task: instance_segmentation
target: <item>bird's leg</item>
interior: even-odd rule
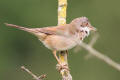
[[[56,54],[57,53],[56,49],[54,52],[53,50],[53,54],[56,59],[59,65],[60,64],[62,63],[60,61]]]
[[[57,67],[58,70],[65,69],[69,70],[68,69],[68,68],[67,64],[63,65],[57,55],[56,56],[57,51],[55,51],[57,50],[53,51],[53,54],[57,61],[58,62]]]

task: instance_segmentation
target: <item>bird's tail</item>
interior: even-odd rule
[[[5,23],[6,26],[14,27],[15,28],[28,32],[33,34],[38,37],[41,41],[44,40],[47,35],[45,33],[41,32],[40,27],[39,30],[37,30],[38,28],[37,29],[33,28],[27,28],[20,26],[12,24]]]
[[[34,30],[33,30],[29,28],[27,28],[20,26],[12,24],[5,23],[6,26],[14,27],[15,28],[25,31],[32,33],[34,33]]]

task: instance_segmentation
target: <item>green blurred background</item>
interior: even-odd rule
[[[23,26],[32,27],[39,27],[57,25],[57,0],[0,0],[0,80],[32,80],[32,78],[28,73],[24,72],[20,69],[20,66],[24,65],[28,68],[34,72],[32,73],[41,74],[46,73],[47,75],[47,79],[45,80],[60,80],[60,76],[58,72],[57,72],[55,68],[56,64],[56,61],[51,52],[51,51],[44,47],[42,43],[40,43],[38,39],[34,36],[28,33],[14,28],[8,27],[3,24],[5,22]],[[110,57],[117,62],[120,63],[120,51],[119,47],[120,43],[120,35],[119,37],[120,31],[120,0],[68,0],[67,19],[67,23],[68,23],[73,19],[77,17],[85,16],[88,17],[93,26],[97,28],[100,35],[99,40],[98,38],[97,42],[94,47],[99,51]],[[74,53],[74,49],[73,49],[69,51],[69,63],[73,80],[120,80],[120,72],[94,57],[88,60],[85,60],[84,56],[86,56],[88,52],[83,49],[80,51],[76,53]],[[89,41],[91,37],[89,37],[84,40],[87,42]]]

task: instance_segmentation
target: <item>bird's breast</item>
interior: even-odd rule
[[[59,51],[63,50],[67,50],[72,48],[76,46],[78,44],[73,40],[71,39],[73,38],[70,38],[62,36],[55,35],[51,35],[49,36],[43,41],[42,41],[45,46],[50,49]]]

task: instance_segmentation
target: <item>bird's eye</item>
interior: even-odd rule
[[[89,23],[86,23],[86,27],[88,24]]]
[[[80,26],[83,27],[82,23]]]
[[[79,26],[83,27],[88,26],[88,22],[84,22]]]

